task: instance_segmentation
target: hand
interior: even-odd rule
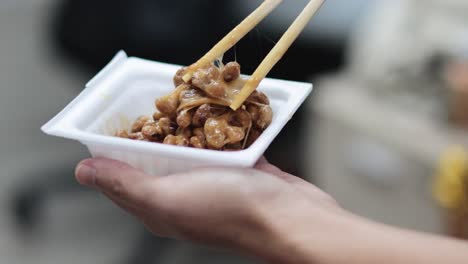
[[[126,164],[116,161],[104,159],[90,159],[81,162],[76,168],[76,178],[83,185],[95,188],[103,193],[116,204],[138,218],[156,235],[192,241],[232,249],[267,259],[276,260],[290,258],[295,253],[296,247],[284,251],[284,247],[293,247],[288,239],[293,239],[291,235],[295,229],[301,234],[300,226],[312,225],[321,219],[320,215],[342,213],[332,198],[306,181],[286,173],[275,167],[263,159],[252,169],[204,168],[180,174],[161,177],[150,176]]]

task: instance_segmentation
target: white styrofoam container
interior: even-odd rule
[[[181,66],[145,60],[139,58],[129,57],[121,50],[110,63],[87,84],[85,89],[75,99],[50,121],[42,127],[42,131],[50,135],[76,140],[87,146],[93,157],[103,157],[120,160],[154,175],[164,175],[185,171],[198,166],[252,167],[254,165],[311,92],[312,84],[273,79],[264,79],[258,89],[264,92],[270,98],[274,116],[272,124],[268,127],[252,146],[242,151],[228,152],[181,147],[147,142],[143,142],[120,138],[112,136],[118,129],[128,128],[137,117],[143,115],[150,115],[156,110],[154,104],[155,99],[169,93],[174,87],[172,79],[175,73]]]

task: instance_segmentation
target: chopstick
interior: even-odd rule
[[[192,77],[194,72],[203,67],[210,64],[214,61],[219,58],[230,49],[237,43],[248,33],[254,28],[269,14],[284,0],[265,0],[262,4],[238,25],[229,33],[206,54],[200,59],[195,63],[188,67],[187,71],[183,78],[184,82],[189,82]]]
[[[306,26],[310,20],[323,4],[326,0],[311,0],[301,13],[270,52],[265,58],[246,83],[240,92],[236,97],[230,107],[234,110],[237,110],[256,89],[260,83],[268,74],[271,70],[281,59]]]

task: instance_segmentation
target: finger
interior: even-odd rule
[[[100,158],[95,159],[90,159],[82,161],[76,168],[76,177],[78,182],[86,186],[95,188],[121,201],[138,206],[144,206],[147,196],[153,191],[152,187],[157,178],[147,175],[141,171],[134,168],[127,164],[118,161]]]
[[[143,217],[144,213],[144,211],[136,206],[133,205],[129,203],[118,198],[114,197],[110,194],[105,192],[102,193],[116,205],[122,209],[126,211],[132,215],[137,217],[139,218]]]
[[[314,196],[320,195],[324,192],[314,185],[307,181],[303,179],[285,172],[268,162],[268,161],[264,156],[256,163],[255,169],[268,173],[280,178],[285,181],[293,185],[302,192]]]
[[[170,237],[176,235],[176,230],[166,221],[157,215],[156,212],[150,212],[143,208],[134,205],[120,199],[108,193],[102,193],[107,197],[116,205],[138,219],[145,227],[155,235],[162,237]]]
[[[280,170],[280,169],[273,165],[269,163],[269,161],[265,158],[267,157],[262,156],[258,161],[254,167],[255,169],[259,170],[273,174],[277,176],[279,176],[275,174],[281,174],[284,172]]]
[[[267,158],[262,157],[259,161],[254,168],[261,171],[271,174],[284,180],[289,182],[293,182],[300,178],[298,178],[294,176],[283,171],[277,167],[269,163],[266,159]]]
[[[304,180],[296,176],[295,176],[283,171],[279,168],[268,162],[268,160],[263,156],[257,163],[254,168],[258,170],[272,174],[285,180],[289,182],[294,182],[309,183]]]
[[[267,164],[269,164],[269,161],[265,158],[267,157],[263,156],[258,160],[256,165]]]

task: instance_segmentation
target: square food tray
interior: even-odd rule
[[[231,152],[227,152],[166,145],[157,143],[143,142],[114,137],[113,134],[120,129],[128,128],[135,119],[142,115],[151,115],[156,110],[154,104],[155,99],[167,94],[174,89],[173,76],[182,66],[146,60],[127,56],[124,51],[120,51],[111,62],[88,83],[83,91],[74,100],[52,119],[42,127],[42,131],[49,135],[76,140],[87,146],[92,156],[109,158],[122,161],[153,175],[164,175],[181,172],[200,166],[253,167],[285,125],[291,118],[312,90],[312,84],[274,79],[264,79],[258,89],[266,94],[270,99],[274,115],[272,123],[263,133],[252,146],[244,150]]]

